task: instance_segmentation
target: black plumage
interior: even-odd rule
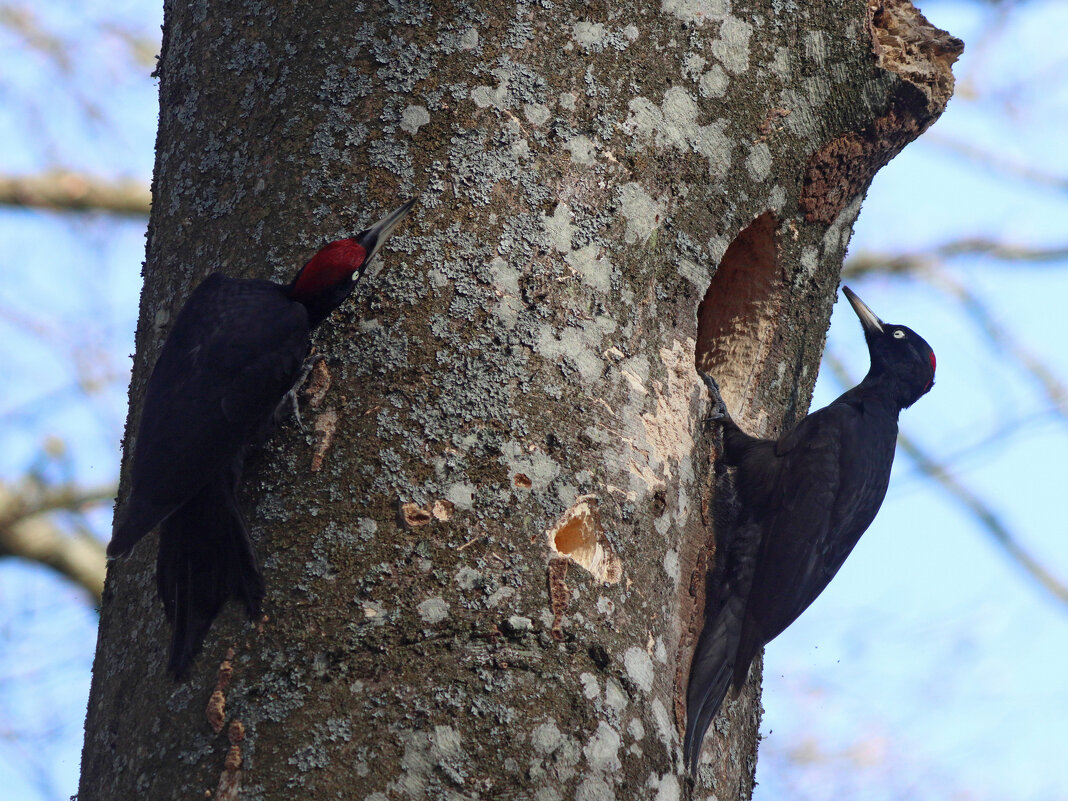
[[[884,324],[853,292],[842,288],[862,323],[872,365],[864,379],[829,405],[811,414],[777,441],[747,436],[729,417],[714,379],[703,375],[717,408],[713,415],[723,426],[723,461],[733,469],[737,503],[716,522],[720,551],[716,570],[710,578],[704,626],[693,657],[687,691],[687,722],[683,757],[691,773],[696,771],[703,737],[730,687],[739,692],[758,651],[791,624],[828,585],[877,513],[886,493],[894,456],[900,413],[933,387],[936,362],[932,349],[920,336],[905,326]]]
[[[306,264],[288,286],[258,279],[235,279],[212,273],[196,288],[176,318],[149,379],[133,454],[130,494],[107,550],[110,558],[124,555],[157,525],[161,528],[156,570],[158,592],[173,630],[168,667],[177,676],[185,675],[212,622],[229,596],[238,597],[251,619],[259,616],[265,592],[263,576],[236,497],[247,447],[267,435],[277,408],[298,379],[310,346],[311,333],[348,295],[393,228],[409,213],[412,200],[356,237],[329,243]]]

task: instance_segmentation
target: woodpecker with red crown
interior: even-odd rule
[[[870,370],[862,381],[826,407],[806,416],[794,429],[775,441],[745,435],[729,416],[714,379],[702,373],[716,406],[710,418],[722,423],[724,463],[733,469],[735,499],[730,513],[717,521],[717,564],[708,586],[705,622],[692,660],[688,686],[684,760],[691,773],[696,773],[704,735],[732,685],[736,695],[746,681],[751,664],[762,648],[790,625],[826,588],[875,516],[885,496],[895,451],[899,413],[930,390],[934,382],[936,358],[928,343],[908,327],[883,323],[848,287],[842,289],[861,322],[871,360]]]
[[[148,384],[133,453],[130,493],[107,550],[109,558],[125,555],[156,526],[160,526],[156,585],[172,630],[168,669],[180,678],[186,674],[213,621],[230,595],[240,599],[251,620],[259,617],[265,592],[264,579],[237,498],[246,448],[266,434],[281,402],[297,381],[310,348],[311,333],[350,293],[391,232],[410,213],[413,199],[355,237],[331,242],[312,257],[287,286],[259,279],[234,279],[214,272],[193,291],[164,342]]]

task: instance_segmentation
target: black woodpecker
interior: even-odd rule
[[[876,515],[887,490],[895,450],[899,413],[932,389],[937,359],[927,342],[908,327],[883,323],[849,288],[842,289],[861,322],[872,362],[865,378],[826,407],[806,416],[795,428],[776,441],[747,436],[730,418],[713,377],[702,374],[715,406],[712,417],[723,425],[723,461],[734,470],[737,509],[727,531],[717,532],[723,563],[708,588],[705,623],[692,660],[688,689],[684,760],[691,773],[696,773],[703,738],[731,686],[736,695],[746,681],[750,665],[762,648],[790,625],[825,589]]]
[[[278,407],[297,380],[309,351],[311,333],[350,293],[393,229],[412,210],[413,199],[357,236],[329,243],[310,259],[287,286],[258,279],[234,279],[214,272],[192,292],[163,344],[148,384],[134,447],[130,491],[121,520],[117,520],[107,552],[112,558],[128,554],[137,542],[158,525],[157,589],[172,630],[168,668],[178,678],[185,676],[212,623],[229,596],[238,597],[252,620],[259,617],[265,591],[264,580],[237,498],[246,448],[266,436]]]

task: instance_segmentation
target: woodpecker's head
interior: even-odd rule
[[[314,255],[299,272],[288,288],[289,296],[307,307],[313,328],[348,297],[358,280],[393,230],[408,215],[415,202],[413,198],[378,222],[354,237],[331,242]]]
[[[862,324],[871,359],[870,377],[888,380],[893,390],[895,400],[904,408],[908,407],[930,390],[934,383],[936,360],[934,352],[924,339],[906,326],[885,323],[847,287],[843,287],[843,291]]]

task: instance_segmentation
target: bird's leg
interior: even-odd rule
[[[722,397],[718,384],[711,375],[699,369],[698,373],[708,389],[710,397],[712,401],[712,406],[708,415],[705,420],[706,424],[710,424],[725,419],[729,419],[729,414],[725,402]]]
[[[317,364],[325,358],[320,354],[314,352],[304,360],[299,376],[280,404],[276,416],[281,417],[283,407],[288,406],[301,432],[307,432],[301,417],[299,406],[299,391]]]

